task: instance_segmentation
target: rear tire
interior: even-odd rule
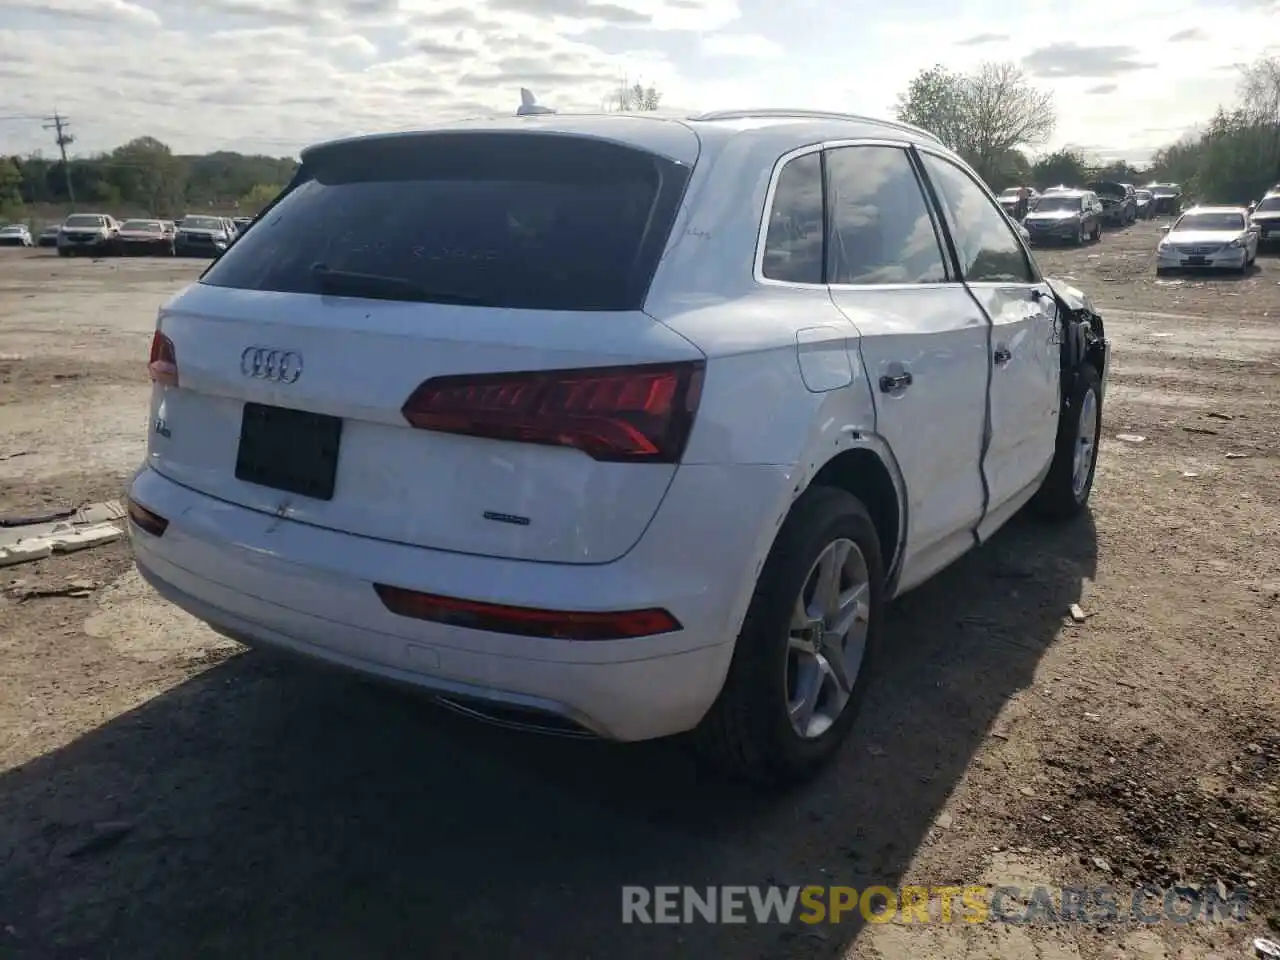
[[[862,501],[841,489],[813,486],[798,499],[783,525],[762,570],[740,632],[726,679],[718,698],[693,734],[693,743],[700,753],[723,773],[765,785],[777,786],[797,782],[816,772],[837,751],[855,721],[869,679],[879,635],[885,591],[881,548],[875,527]],[[840,556],[833,595],[852,596],[859,579],[866,578],[855,616],[847,613],[850,642],[842,658],[847,686],[835,683],[833,670],[819,667],[838,663],[837,631],[823,631],[810,619],[808,629],[826,637],[819,645],[822,656],[812,657],[805,631],[796,626],[802,611],[810,618],[821,597],[809,593],[821,561]],[[805,702],[819,706],[805,714]]]
[[[1067,384],[1067,400],[1061,411],[1054,455],[1049,472],[1032,502],[1034,510],[1044,519],[1058,521],[1070,520],[1084,510],[1090,497],[1096,469],[1102,412],[1101,383],[1099,372],[1090,364],[1082,363]]]

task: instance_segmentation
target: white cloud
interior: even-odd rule
[[[737,57],[757,59],[774,59],[784,56],[786,51],[779,43],[759,34],[743,33],[718,33],[705,36],[702,41],[702,49],[705,55],[716,57]]]
[[[1230,65],[1252,60],[1275,35],[1271,0],[1081,0],[1067,19],[1052,0],[971,0],[961,8],[936,0],[874,10],[806,1],[741,9],[738,0],[0,0],[0,115],[48,115],[55,107],[72,118],[77,150],[106,150],[136,135],[155,135],[182,152],[222,148],[288,153],[318,139],[380,129],[401,129],[444,118],[513,111],[521,85],[531,88],[542,103],[564,110],[597,109],[624,78],[658,86],[666,103],[702,109],[748,105],[806,107],[886,114],[915,71],[939,62],[962,70],[990,60],[1024,60],[1058,101],[1059,127],[1055,143],[1099,144],[1114,152],[1147,152],[1209,115],[1219,102],[1232,98],[1235,76]],[[5,123],[5,150],[53,149],[51,137],[38,121]]]

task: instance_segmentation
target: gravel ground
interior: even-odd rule
[[[807,788],[770,800],[704,778],[672,744],[623,747],[538,739],[463,723],[407,696],[319,669],[244,652],[157,600],[133,573],[124,543],[8,570],[0,578],[0,950],[2,958],[175,958],[630,957],[1089,958],[1245,957],[1250,937],[1280,933],[1280,259],[1263,257],[1250,277],[1155,280],[1151,258],[1158,227],[1140,223],[1093,246],[1040,253],[1046,272],[1073,280],[1097,299],[1116,347],[1092,516],[1061,530],[1018,519],[991,542],[894,606],[890,634],[898,639],[841,761]],[[142,453],[146,427],[145,353],[156,307],[200,269],[179,261],[60,260],[43,252],[0,251],[0,512],[113,497]],[[1250,919],[1226,924],[914,924],[622,926],[623,884],[1114,884],[1217,884],[1250,889]],[[91,596],[21,599],[25,589],[92,580]]]

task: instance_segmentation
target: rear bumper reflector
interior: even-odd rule
[[[131,522],[144,532],[156,537],[161,537],[167,529],[169,521],[129,498],[127,506],[127,513]]]
[[[683,626],[667,611],[657,608],[626,611],[559,611],[494,604],[435,595],[382,584],[373,585],[386,610],[401,616],[489,632],[550,639],[596,641],[635,638],[675,632]]]

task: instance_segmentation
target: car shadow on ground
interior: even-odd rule
[[[854,733],[837,763],[806,786],[773,798],[708,777],[672,742],[627,746],[538,738],[463,722],[409,695],[255,652],[224,661],[63,748],[0,777],[0,953],[13,958],[108,957],[434,958],[735,957],[838,956],[860,927],[858,919],[819,931],[799,925],[622,926],[622,885],[897,884],[1009,698],[1027,685],[1096,564],[1096,529],[1089,516],[1049,528],[1019,517],[989,543],[890,608],[887,636],[893,638]]]

